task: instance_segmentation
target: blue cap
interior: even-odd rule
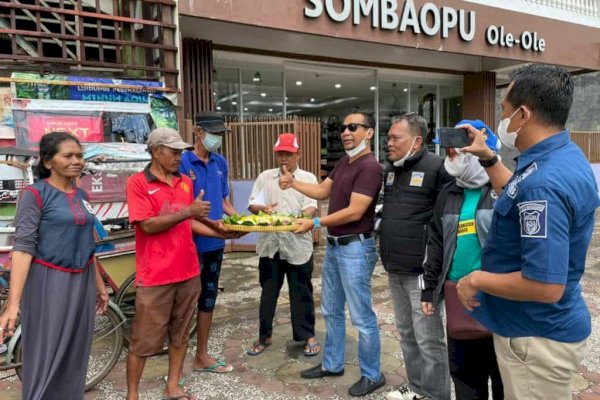
[[[501,146],[501,142],[499,141],[497,137],[491,129],[485,123],[480,120],[467,120],[465,119],[456,124],[456,126],[465,125],[470,125],[479,130],[485,128],[486,142],[487,146],[494,152],[498,152]],[[439,144],[440,142],[439,138],[436,138],[431,141],[435,144]]]

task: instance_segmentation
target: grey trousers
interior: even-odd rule
[[[389,273],[388,278],[390,291],[394,306],[396,325],[401,336],[401,348],[406,368],[409,388],[414,392],[420,395],[425,395],[435,400],[451,400],[450,378],[447,349],[442,318],[440,312],[443,306],[443,301],[435,305],[435,313],[430,316],[424,315],[421,310],[421,290],[418,286],[418,276]]]

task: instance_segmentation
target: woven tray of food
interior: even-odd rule
[[[266,214],[260,213],[257,215],[232,215],[223,219],[224,226],[228,229],[233,231],[252,232],[272,232],[295,231],[300,226],[295,223],[296,217],[285,214]]]

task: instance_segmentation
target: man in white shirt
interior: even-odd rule
[[[262,289],[259,312],[260,325],[259,338],[246,353],[250,355],[259,355],[271,344],[272,325],[278,298],[285,276],[288,280],[293,336],[294,341],[305,341],[304,354],[308,356],[316,356],[320,351],[320,346],[315,337],[314,329],[315,321],[313,290],[311,279],[313,270],[313,245],[312,234],[310,231],[304,234],[298,235],[288,232],[262,233],[258,241],[256,250],[259,256],[259,278]],[[302,214],[315,215],[318,202],[292,189],[284,191],[280,189],[278,182],[281,172],[289,171],[297,181],[317,184],[317,178],[311,173],[298,168],[298,161],[301,154],[297,137],[291,133],[279,134],[274,150],[279,168],[266,170],[258,176],[249,199],[249,210],[256,215],[261,211],[265,213],[277,212],[298,215]]]

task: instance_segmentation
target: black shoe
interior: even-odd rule
[[[348,391],[349,395],[356,397],[364,396],[369,394],[373,392],[387,383],[385,377],[382,373],[378,381],[372,381],[367,378],[362,376],[360,380],[355,383]]]
[[[322,363],[316,366],[301,372],[301,377],[307,379],[315,379],[324,377],[329,376],[340,376],[344,374],[344,368],[340,371],[336,372],[327,371],[322,369]]]

